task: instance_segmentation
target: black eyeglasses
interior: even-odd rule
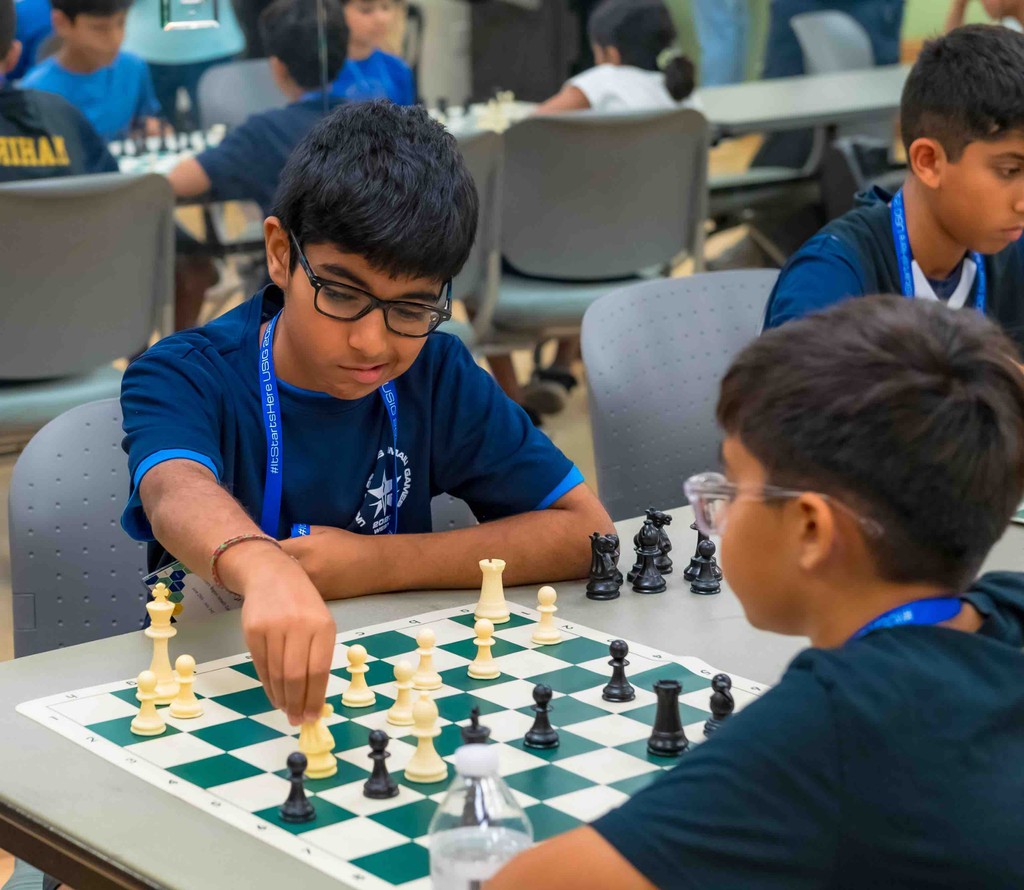
[[[400,336],[415,338],[425,338],[442,323],[451,318],[451,300],[452,284],[450,280],[443,285],[437,297],[437,302],[444,300],[444,308],[415,302],[398,300],[382,300],[362,289],[349,285],[322,279],[313,272],[295,236],[290,234],[299,261],[314,291],[314,307],[321,314],[339,321],[356,321],[379,307],[383,313],[387,329]]]

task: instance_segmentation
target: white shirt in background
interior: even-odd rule
[[[634,66],[603,64],[589,69],[571,78],[566,84],[578,88],[587,98],[592,109],[599,111],[627,111],[666,110],[678,108],[699,108],[693,95],[681,102],[674,101],[664,84],[664,72],[645,70]]]

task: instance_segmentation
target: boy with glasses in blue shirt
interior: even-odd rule
[[[271,285],[240,307],[206,326],[161,340],[126,370],[121,397],[133,491],[122,524],[135,539],[154,541],[154,562],[168,552],[205,577],[240,595],[247,643],[270,700],[296,723],[319,715],[336,634],[325,600],[385,591],[479,586],[479,559],[499,555],[509,562],[505,580],[514,584],[585,576],[590,561],[589,532],[612,530],[611,521],[576,469],[500,390],[456,338],[437,329],[451,313],[450,283],[467,258],[477,227],[477,195],[453,138],[421,109],[381,101],[341,106],[321,121],[296,148],[282,174],[273,214],[263,224]],[[482,524],[472,528],[431,535],[430,501],[444,491],[467,501]]]

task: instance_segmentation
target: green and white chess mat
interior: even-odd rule
[[[165,734],[150,739],[133,735],[128,727],[137,710],[134,679],[63,693],[19,705],[17,710],[146,781],[338,879],[368,890],[430,890],[427,827],[449,781],[428,785],[405,782],[403,770],[416,747],[411,728],[387,725],[386,712],[395,699],[393,665],[404,658],[415,665],[416,633],[431,626],[437,638],[434,661],[445,685],[431,693],[440,711],[437,750],[449,763],[461,741],[460,730],[475,705],[499,750],[500,769],[531,820],[538,841],[590,821],[621,803],[678,761],[649,755],[645,749],[656,711],[653,682],[667,677],[682,682],[681,716],[691,744],[700,744],[709,706],[711,677],[718,671],[697,658],[674,656],[631,642],[627,675],[638,694],[632,703],[605,703],[600,692],[610,676],[608,644],[614,636],[560,620],[562,643],[540,647],[529,640],[540,613],[511,603],[512,619],[495,630],[493,653],[502,673],[495,681],[469,679],[466,668],[475,654],[472,607],[447,609],[338,635],[327,697],[336,712],[327,722],[336,742],[337,775],[327,780],[307,780],[306,789],[318,815],[314,822],[293,826],[279,820],[278,808],[288,795],[286,759],[297,747],[297,730],[267,701],[248,654],[228,657],[197,666],[195,688],[205,707],[201,718],[179,721],[160,709],[168,725]],[[361,787],[370,773],[368,734],[379,727],[390,734],[388,767],[401,786],[399,796],[384,801],[364,798]],[[539,682],[554,689],[551,718],[561,737],[558,749],[527,749],[521,740],[533,722],[532,689]],[[374,707],[358,709],[341,706],[341,695],[348,685],[346,648],[357,641],[368,649],[367,682],[377,695]],[[739,709],[768,687],[733,675],[733,693]],[[186,650],[187,625],[179,623],[178,652]]]

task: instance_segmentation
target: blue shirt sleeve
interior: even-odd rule
[[[455,337],[449,337],[450,343],[438,371],[433,389],[431,475],[437,494],[446,492],[466,501],[481,522],[545,508],[584,481],[579,471],[533,423],[521,408],[505,396],[492,377],[476,364],[468,350]]]
[[[858,262],[849,248],[832,234],[819,234],[812,238],[791,258],[782,271],[768,302],[764,325],[766,329],[780,326],[786,322],[826,308],[849,297],[864,295],[864,280]]]
[[[275,169],[268,169],[267,147],[260,133],[260,121],[258,115],[249,118],[239,126],[228,132],[221,143],[200,153],[196,158],[211,182],[210,195],[217,200],[254,200],[262,203],[265,195],[274,190],[283,163],[277,158]]]
[[[841,780],[838,753],[841,741],[829,697],[822,683],[808,671],[790,671],[780,685],[734,716],[703,743],[683,756],[678,765],[619,807],[597,820],[592,827],[654,885],[665,890],[714,887],[768,890],[809,890],[830,884],[839,841]]]
[[[139,105],[136,111],[136,117],[159,117],[162,113],[162,108],[157,98],[148,65],[142,59],[138,59],[139,63]]]
[[[152,530],[138,495],[138,487],[145,473],[164,460],[183,458],[194,460],[210,469],[219,480],[224,472],[219,442],[221,408],[218,393],[220,388],[200,352],[186,344],[163,346],[157,344],[129,366],[122,380],[121,403],[125,436],[122,444],[128,456],[131,484],[129,500],[122,516],[122,527],[135,540],[153,540]]]

